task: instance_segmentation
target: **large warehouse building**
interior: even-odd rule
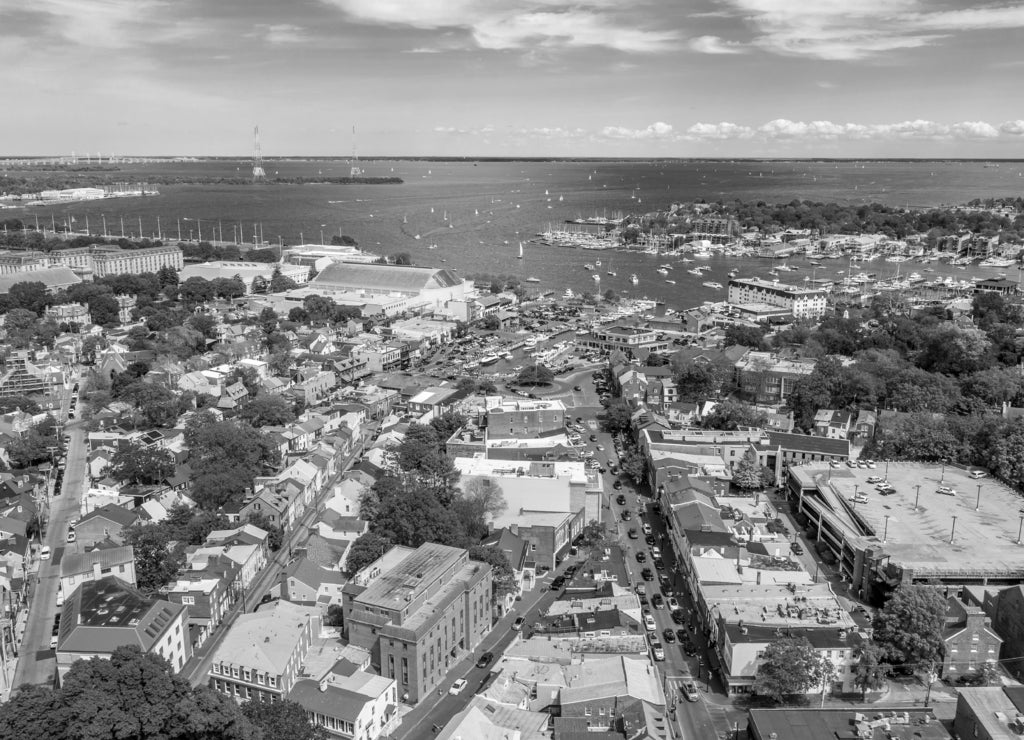
[[[343,298],[386,296],[403,297],[408,300],[408,309],[424,307],[442,310],[449,301],[464,299],[472,288],[472,283],[468,283],[451,271],[446,269],[378,264],[336,263],[326,266],[310,283],[310,288],[327,295],[343,294]]]

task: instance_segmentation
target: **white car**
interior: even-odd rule
[[[651,535],[652,533],[652,529],[650,525],[646,523],[642,525],[642,530],[645,535]]]
[[[671,611],[675,611],[680,609],[680,605],[678,601],[675,597],[668,597],[666,602],[668,607]]]
[[[467,685],[466,679],[457,679],[449,689],[449,694],[454,695],[458,695],[464,690]]]
[[[658,546],[652,546],[651,548],[652,558],[658,558],[662,557],[662,552]]]
[[[982,470],[972,470],[970,473],[970,477],[973,479],[979,479],[983,478],[987,476],[986,472]]]
[[[658,628],[652,614],[646,612],[643,616],[643,620],[645,629],[649,631],[654,631]]]
[[[49,546],[43,546],[39,552],[39,560],[49,560],[51,555],[51,550]]]

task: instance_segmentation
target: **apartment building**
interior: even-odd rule
[[[273,608],[240,615],[235,621],[214,654],[209,671],[209,686],[219,692],[233,697],[238,701],[254,700],[274,702],[284,699],[300,677],[300,670],[312,643],[322,630],[321,611],[315,608],[298,606],[285,601],[278,601]]]
[[[769,281],[758,278],[734,278],[729,281],[727,301],[731,304],[764,304],[784,308],[792,313],[795,319],[817,319],[823,316],[827,308],[826,297],[823,291],[815,289],[808,289],[782,283],[776,280]]]
[[[417,702],[444,682],[448,669],[477,647],[491,627],[492,574],[490,565],[470,560],[466,550],[427,542],[418,548],[393,547],[380,558],[359,571],[343,589],[344,624],[350,644],[367,649],[382,675],[397,680],[399,697],[404,701]]]

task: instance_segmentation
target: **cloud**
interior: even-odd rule
[[[611,139],[643,140],[672,138],[673,125],[658,121],[642,129],[633,129],[617,126],[606,126],[600,130],[600,137]]]
[[[428,30],[457,29],[467,34],[477,47],[492,50],[519,50],[537,47],[566,48],[601,47],[627,52],[658,52],[676,48],[679,33],[673,30],[641,28],[630,24],[630,16],[619,14],[617,5],[607,0],[591,0],[587,3],[567,7],[556,0],[443,0],[422,0],[418,2],[403,0],[321,0],[326,4],[336,7],[350,17],[371,24]]]
[[[705,54],[720,55],[740,54],[746,52],[738,43],[725,41],[717,36],[700,36],[689,41],[689,48],[694,51]]]
[[[1001,124],[999,128],[1000,132],[1007,135],[1016,136],[1024,136],[1024,120],[1017,119],[1019,120],[1008,121]]]
[[[885,124],[836,123],[825,120],[807,122],[784,119],[776,119],[754,127],[727,122],[694,124],[687,129],[681,138],[688,141],[745,140],[771,141],[888,140],[983,140],[997,138],[1001,135],[1024,135],[1024,121],[1009,121],[997,126],[981,121],[969,121],[946,124],[925,120],[916,120]]]
[[[950,10],[937,10],[920,0],[816,0],[812,3],[794,3],[790,0],[719,0],[754,28],[756,35],[752,44],[773,53],[840,61],[855,60],[900,50],[918,48],[936,43],[951,35],[971,31],[1014,29],[1024,28],[1024,4]]]
[[[306,36],[301,27],[292,24],[282,23],[281,24],[259,25],[256,28],[259,35],[268,43],[273,46],[276,46],[300,43],[306,40]]]
[[[16,0],[0,0],[0,18],[8,18],[16,14],[28,14],[38,19],[35,27],[40,31],[52,34],[66,41],[78,45],[111,49],[129,48],[145,42],[136,35],[141,32],[145,23],[165,4],[162,0],[91,0],[87,3],[76,0],[38,0],[28,5]]]

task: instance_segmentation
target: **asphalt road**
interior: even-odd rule
[[[31,602],[14,680],[15,688],[24,684],[50,685],[53,681],[56,668],[56,656],[50,645],[53,622],[57,611],[56,602],[60,570],[59,562],[64,552],[69,522],[78,520],[86,470],[86,449],[84,428],[81,421],[73,421],[64,427],[71,437],[65,461],[65,472],[61,495],[50,498],[50,515],[42,543],[51,547],[51,559],[38,562],[37,580],[32,588]]]

